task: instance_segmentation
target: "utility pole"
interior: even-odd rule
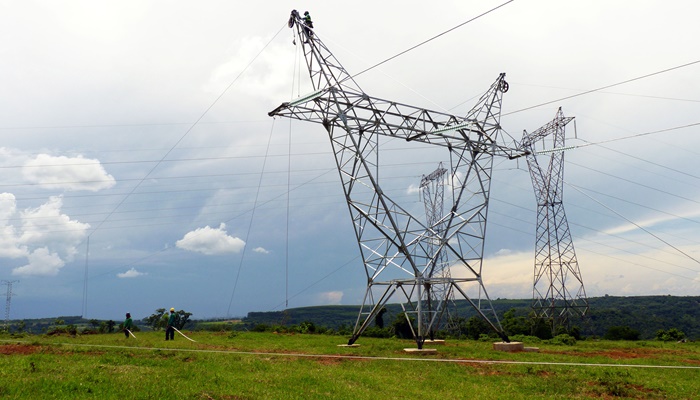
[[[2,280],[2,285],[7,285],[6,298],[5,320],[4,329],[9,331],[9,319],[11,303],[11,298],[13,294],[12,291],[12,284],[19,282],[18,280],[10,281],[6,280]]]

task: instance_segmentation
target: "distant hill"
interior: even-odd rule
[[[654,339],[657,331],[675,328],[685,333],[687,338],[694,340],[700,339],[700,296],[635,296],[631,297],[611,296],[589,298],[590,311],[587,321],[581,328],[582,335],[586,337],[603,337],[609,328],[625,326],[640,332],[640,339]],[[322,306],[291,308],[284,311],[258,312],[251,312],[236,325],[250,329],[258,325],[297,325],[303,322],[311,322],[318,326],[336,329],[343,327],[352,329],[358,317],[359,305],[351,306],[328,305]],[[12,330],[16,331],[18,326],[22,321],[25,331],[37,334],[46,332],[60,320],[63,325],[75,325],[79,331],[92,326],[91,322],[98,324],[104,322],[85,319],[79,316],[62,316],[54,318],[15,320],[9,321]],[[500,319],[509,309],[514,309],[517,316],[526,316],[530,311],[530,299],[497,299],[491,301]],[[469,318],[476,314],[465,300],[458,300],[457,304],[460,317]],[[388,304],[384,320],[387,324],[401,312],[400,304]],[[141,329],[149,329],[141,320],[135,322]],[[197,329],[198,320],[193,320],[193,326]],[[123,321],[116,321],[117,325]]]
[[[589,298],[590,311],[588,321],[581,327],[583,336],[602,337],[610,327],[625,326],[640,332],[640,339],[651,339],[655,337],[658,330],[675,328],[684,332],[689,339],[700,339],[700,296],[637,296],[631,297],[606,296]],[[248,327],[259,324],[276,325],[295,325],[304,322],[312,322],[316,325],[336,329],[342,326],[355,326],[360,306],[314,306],[288,309],[284,311],[264,312],[251,312],[241,321]],[[529,315],[531,300],[496,299],[491,301],[500,318],[508,310],[515,309],[517,315]],[[476,313],[467,305],[465,299],[457,302],[460,317],[470,318]],[[402,310],[399,304],[389,304],[384,319],[389,322]]]

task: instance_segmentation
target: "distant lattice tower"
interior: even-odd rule
[[[10,281],[4,280],[3,279],[2,284],[7,286],[6,297],[5,321],[4,326],[4,327],[6,331],[9,327],[9,321],[11,302],[11,298],[13,294],[12,291],[12,284],[17,282],[19,281]]]
[[[435,255],[433,259],[429,260],[431,275],[443,278],[445,283],[433,283],[432,291],[425,291],[433,294],[434,299],[428,299],[428,301],[438,301],[438,299],[445,299],[447,303],[437,325],[449,331],[455,330],[454,317],[456,317],[456,308],[454,304],[454,295],[449,284],[451,277],[448,258],[444,250],[442,250],[440,244],[445,232],[444,221],[444,187],[446,170],[440,161],[438,168],[431,173],[422,177],[420,184],[421,196],[425,206],[427,225],[429,229],[429,236],[426,240],[428,249],[427,254]]]
[[[550,322],[553,334],[558,327],[570,328],[574,318],[583,319],[588,312],[589,306],[563,205],[563,168],[565,141],[565,127],[574,117],[564,117],[560,107],[555,118],[549,123],[529,134],[524,131],[521,148],[528,153],[527,160],[537,202],[536,242],[532,307],[537,317]],[[540,141],[544,146],[544,139],[548,136],[552,136],[553,146],[551,150],[535,151],[535,145]],[[543,167],[540,163],[540,158],[549,158],[547,165]]]

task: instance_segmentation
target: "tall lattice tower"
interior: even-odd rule
[[[20,281],[15,280],[15,281],[2,280],[2,284],[7,286],[6,295],[6,303],[5,316],[4,329],[7,330],[9,329],[9,321],[11,302],[12,294],[13,296],[12,289],[12,284]]]
[[[587,314],[589,307],[581,274],[563,205],[563,176],[565,137],[565,127],[574,117],[564,117],[561,107],[553,120],[530,134],[524,132],[521,144],[522,149],[528,153],[526,158],[534,189],[537,205],[536,241],[532,308],[537,318],[542,318],[551,324],[553,334],[559,327],[570,328],[574,319],[582,319]],[[544,147],[546,138],[551,136],[553,148],[537,152],[535,148],[538,143]]]
[[[456,308],[454,302],[454,294],[450,285],[451,275],[447,255],[444,250],[440,249],[440,238],[444,237],[444,223],[445,219],[444,210],[445,179],[447,170],[440,161],[437,169],[421,178],[420,187],[420,192],[425,208],[427,225],[431,236],[427,238],[428,254],[433,254],[435,258],[428,260],[430,275],[443,278],[444,282],[433,283],[432,292],[435,298],[430,301],[438,301],[438,299],[446,299],[446,305],[442,316],[436,325],[437,329],[444,328],[449,331],[455,330],[454,321],[456,314]]]
[[[434,330],[447,305],[446,292],[462,296],[483,320],[505,341],[509,340],[501,325],[483,282],[483,256],[488,206],[494,156],[514,158],[525,154],[510,138],[506,139],[500,125],[502,96],[509,88],[502,72],[465,116],[457,116],[373,97],[364,92],[320,39],[318,34],[293,10],[289,20],[289,27],[295,30],[297,45],[303,53],[314,92],[291,101],[283,103],[268,114],[318,123],[322,125],[329,137],[362,259],[367,288],[349,344],[353,344],[393,296],[401,296],[404,314],[419,349]],[[446,173],[450,182],[449,211],[443,218],[441,236],[383,189],[379,172],[382,167],[379,155],[382,136],[440,150],[445,160],[449,159]],[[445,254],[452,276],[448,279],[434,266],[441,253]],[[441,285],[450,286],[438,297],[433,288]]]

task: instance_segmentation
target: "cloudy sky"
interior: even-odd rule
[[[159,308],[185,309],[198,318],[243,316],[248,312],[327,304],[360,304],[365,288],[364,274],[327,136],[319,125],[267,117],[279,104],[311,91],[286,24],[291,8],[311,11],[317,34],[352,75],[499,6],[505,1],[363,1],[258,2],[202,1],[46,1],[0,1],[0,78],[3,84],[0,94],[0,279],[13,282],[11,319],[68,315],[120,319],[126,311],[141,319]],[[502,128],[516,139],[550,121],[559,107],[577,122],[567,127],[567,144],[581,146],[565,153],[565,206],[588,296],[700,293],[700,136],[700,58],[695,41],[700,35],[700,4],[693,1],[601,1],[516,0],[357,77],[357,82],[369,95],[463,116],[502,71],[511,87],[503,98]],[[536,208],[526,163],[496,159],[484,263],[485,284],[492,298],[530,298],[532,291]],[[433,154],[417,154],[405,143],[387,143],[388,173],[383,176],[384,190],[417,210],[423,207],[415,187],[442,159]]]

